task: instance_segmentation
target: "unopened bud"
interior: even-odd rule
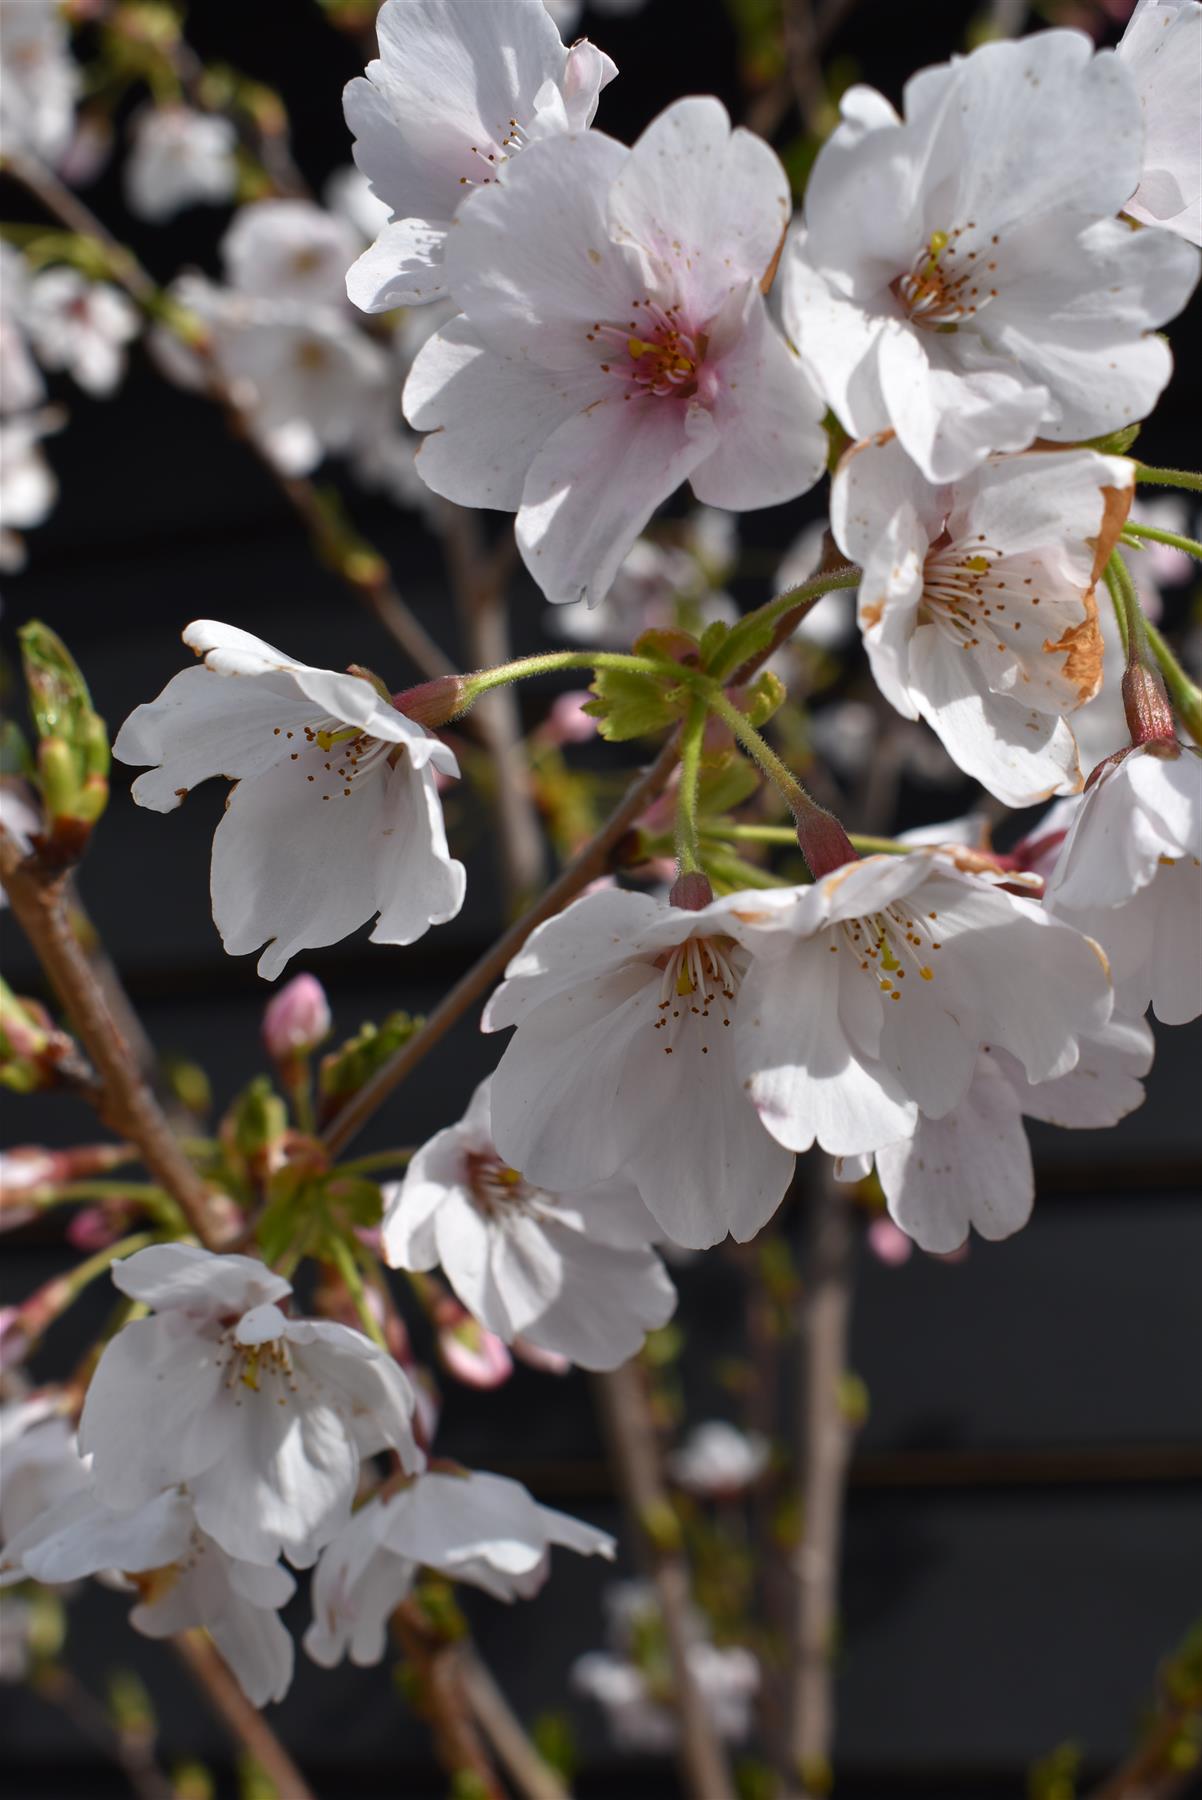
[[[413,721],[433,730],[447,723],[463,710],[470,700],[468,678],[456,674],[437,678],[396,694],[392,698],[393,705]]]
[[[466,1385],[480,1389],[490,1389],[500,1386],[513,1374],[513,1363],[509,1352],[499,1338],[482,1326],[457,1302],[448,1297],[439,1303],[436,1313],[438,1355],[447,1372]]]
[[[1124,671],[1121,688],[1125,713],[1132,744],[1140,745],[1159,740],[1175,740],[1174,718],[1163,680],[1158,671],[1133,661]]]
[[[819,880],[836,869],[856,860],[857,854],[841,824],[833,815],[816,806],[810,806],[796,813],[798,842],[813,878]]]
[[[302,972],[288,982],[269,1002],[263,1015],[262,1034],[269,1055],[277,1062],[287,1062],[295,1057],[311,1054],[328,1036],[333,1025],[325,990],[317,977]]]
[[[669,905],[691,911],[700,911],[713,902],[714,897],[711,884],[707,876],[701,871],[692,871],[680,875],[674,883],[669,893]]]

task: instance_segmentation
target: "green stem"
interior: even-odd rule
[[[751,824],[727,824],[702,820],[700,827],[702,837],[722,841],[742,841],[797,846],[797,833],[795,827]],[[879,854],[906,855],[914,847],[886,837],[849,833],[850,840],[857,851],[864,855]]]
[[[1156,468],[1137,462],[1135,471],[1137,483],[1144,484],[1177,487],[1194,491],[1202,491],[1202,473],[1183,470]]]
[[[1144,539],[1175,548],[1197,559],[1202,561],[1202,542],[1174,532],[1129,521],[1122,532],[1123,540],[1134,548],[1142,547],[1137,540]]]
[[[1146,664],[1148,650],[1144,617],[1134,581],[1120,553],[1116,549],[1109,558],[1108,572],[1113,572],[1114,584],[1110,589],[1113,598],[1117,594],[1117,606],[1120,612],[1120,622],[1128,664]]]
[[[707,697],[708,706],[727,724],[738,741],[778,789],[794,813],[819,810],[811,797],[762,735],[720,690],[714,689]]]
[[[347,1243],[341,1237],[330,1237],[324,1247],[329,1260],[333,1262],[351,1298],[367,1336],[378,1346],[388,1352],[389,1347],[382,1328],[372,1311],[362,1276],[353,1252]]]
[[[1104,569],[1104,579],[1113,607],[1125,660],[1129,653],[1129,633],[1125,594],[1121,575],[1118,571],[1113,554]]]
[[[404,1147],[391,1150],[370,1153],[347,1162],[340,1162],[337,1166],[339,1174],[368,1174],[378,1170],[389,1169],[408,1162],[414,1154],[413,1148]]]
[[[615,652],[584,651],[580,652],[554,652],[523,658],[462,678],[462,698],[457,714],[465,710],[484,693],[513,682],[549,673],[580,669],[611,669],[651,675],[680,675],[679,666],[666,660]]]
[[[693,699],[682,731],[680,757],[680,770],[676,814],[676,851],[679,871],[681,875],[696,872],[701,867],[697,817],[701,754],[708,713],[706,699],[700,695]]]
[[[1159,668],[1175,712],[1188,733],[1195,743],[1202,746],[1202,691],[1182,668],[1173,652],[1154,625],[1145,619],[1145,630],[1149,646]]]
[[[733,889],[760,889],[787,887],[795,884],[759,866],[731,854],[720,852],[706,855],[706,871],[713,878]]]
[[[782,618],[795,610],[800,617],[829,592],[858,586],[861,578],[860,569],[841,570],[817,577],[773,599],[740,620],[722,643],[707,672],[716,680],[721,681],[735,671],[744,660],[754,652],[766,629],[770,630]]]

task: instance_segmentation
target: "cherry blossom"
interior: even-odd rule
[[[91,281],[75,269],[63,266],[47,269],[33,278],[29,285],[26,306],[27,330],[39,359],[47,369],[67,371],[83,390],[99,398],[114,393],[125,372],[125,345],[138,333],[140,322],[136,308],[122,292],[111,284]]]
[[[738,1495],[762,1475],[770,1461],[770,1445],[760,1433],[745,1433],[726,1421],[712,1420],[694,1426],[683,1444],[668,1457],[668,1470],[677,1485],[696,1495],[713,1498],[725,1498]]]
[[[20,1531],[50,1508],[87,1485],[87,1475],[76,1446],[74,1430],[52,1394],[9,1400],[0,1406],[0,1544],[7,1546]]]
[[[1134,470],[1130,461],[1085,450],[991,458],[962,480],[935,487],[925,481],[896,438],[856,446],[843,460],[832,488],[832,526],[841,549],[863,567],[857,613],[875,679],[887,699],[904,716],[929,722],[958,766],[1008,805],[1022,807],[1083,785],[1075,741],[1065,715],[1092,698],[1101,684],[1103,650],[1094,587],[1119,535],[1131,498]]]
[[[30,352],[26,328],[29,288],[29,273],[25,258],[6,241],[0,239],[0,415],[26,412],[39,404],[44,397],[45,389],[41,374]]]
[[[222,241],[221,252],[227,282],[238,293],[301,306],[343,306],[345,271],[357,252],[360,237],[350,222],[307,200],[269,199],[240,207]]]
[[[429,1471],[394,1494],[365,1504],[323,1553],[312,1581],[313,1622],[304,1638],[304,1649],[320,1665],[331,1668],[347,1655],[359,1667],[378,1663],[386,1651],[388,1617],[408,1594],[420,1565],[432,1568],[452,1580],[478,1587],[503,1602],[533,1596],[547,1579],[553,1545],[613,1560],[614,1539],[581,1521],[541,1505],[517,1482],[489,1473]]]
[[[27,556],[19,531],[40,525],[50,513],[58,494],[58,483],[39,447],[41,439],[59,429],[62,421],[59,414],[48,408],[37,413],[0,417],[0,571],[13,572],[23,568]]]
[[[116,1569],[139,1594],[129,1621],[141,1634],[158,1639],[199,1627],[207,1630],[253,1705],[281,1700],[290,1685],[293,1667],[293,1641],[277,1614],[295,1590],[295,1580],[278,1564],[233,1557],[199,1527],[191,1499],[183,1488],[171,1487],[133,1509],[118,1510],[105,1505],[89,1487],[43,1512],[12,1540],[0,1561],[0,1583],[30,1577],[51,1585]]]
[[[1202,164],[1198,152],[1199,119],[1202,114],[1202,6],[1195,0],[1138,0],[1116,53],[1132,74],[1144,112],[1145,136],[1139,184],[1123,210],[1140,221],[1175,232],[1195,244],[1202,244]]]
[[[133,783],[134,801],[155,811],[172,811],[195,784],[218,774],[236,783],[214,838],[212,874],[213,915],[229,954],[247,954],[270,940],[258,963],[259,973],[272,980],[299,949],[337,942],[378,912],[372,941],[405,944],[457,915],[464,899],[465,871],[449,855],[435,775],[458,776],[458,765],[450,749],[383,699],[369,680],[299,664],[252,635],[212,620],[189,625],[183,639],[205,662],[176,676],[156,700],[136,708],[117,736],[113,753],[124,762],[154,765]]]
[[[645,895],[609,889],[584,896],[533,932],[485,1010],[485,1030],[518,1027],[491,1082],[492,1125],[497,1148],[507,1164],[550,1192],[569,1192],[622,1175],[632,1182],[666,1237],[686,1247],[703,1248],[731,1233],[739,1242],[751,1239],[780,1203],[792,1174],[792,1158],[762,1129],[736,1070],[736,1041],[743,1024],[743,991],[749,976],[747,909],[758,908],[760,895],[735,894],[692,912]]]
[[[199,1528],[238,1561],[272,1565],[282,1552],[298,1567],[308,1566],[347,1521],[357,1485],[361,1458],[389,1446],[409,1471],[422,1464],[410,1427],[415,1401],[407,1378],[394,1360],[359,1333],[334,1322],[289,1319],[279,1307],[291,1292],[290,1284],[251,1258],[213,1253],[180,1243],[152,1246],[113,1266],[113,1280],[122,1292],[154,1309],[151,1316],[127,1324],[105,1348],[88,1390],[78,1433],[81,1451],[91,1457],[97,1498],[122,1513],[146,1504],[167,1488],[186,1482]]]
[[[140,109],[131,122],[131,149],[124,168],[125,198],[131,212],[151,222],[162,222],[187,207],[201,203],[220,205],[233,200],[237,188],[236,131],[230,119],[179,105]]]
[[[315,976],[299,973],[275,994],[265,1009],[262,1026],[264,1044],[275,1062],[286,1061],[297,1056],[310,1054],[329,1034],[332,1027],[331,1013],[325,991]]]
[[[539,0],[386,0],[376,19],[380,56],[345,89],[344,106],[357,164],[392,217],[348,275],[347,290],[354,303],[369,312],[423,304],[445,295],[444,254],[448,232],[464,197],[480,186],[493,186],[519,150],[538,138],[585,130],[595,115],[600,91],[618,72],[610,59],[584,39],[568,50]]]
[[[1140,745],[1102,769],[1077,810],[1046,890],[1048,911],[1098,940],[1110,960],[1119,1010],[1141,1015],[1149,1004],[1162,1024],[1183,1024],[1202,1013],[1202,961],[1198,954],[1199,920],[1202,916],[1202,751],[1167,740]]]
[[[424,345],[407,382],[403,406],[412,425],[430,433],[419,454],[418,471],[434,491],[462,504],[517,511],[517,542],[527,566],[552,602],[601,601],[652,512],[687,478],[701,502],[737,511],[784,502],[813,486],[825,464],[820,402],[800,362],[770,319],[761,288],[771,274],[791,205],[786,174],[767,144],[731,124],[719,101],[697,97],[677,102],[652,123],[629,152],[597,131],[530,147],[498,187],[465,201],[445,254],[448,287],[464,314]]]
[[[29,152],[57,165],[70,143],[80,76],[70,52],[66,18],[58,0],[0,0],[0,151],[6,154]]]
[[[676,1292],[651,1244],[658,1230],[631,1182],[618,1177],[577,1193],[548,1193],[532,1185],[500,1158],[492,1138],[488,1081],[478,1087],[462,1122],[433,1136],[414,1156],[402,1181],[385,1188],[384,1251],[390,1266],[421,1271],[440,1265],[459,1298],[482,1324],[509,1345],[517,1338],[590,1369],[613,1369],[638,1352],[647,1331],[665,1324],[675,1307]]]
[[[1088,1129],[1112,1126],[1143,1103],[1142,1080],[1153,1062],[1153,1035],[1144,1021],[1115,1016],[1094,1035],[1082,1038],[1079,1062],[1070,1073],[1043,1084],[1030,1084],[1018,1062],[1001,1048],[982,1048],[965,1096],[941,1119],[920,1116],[914,1135],[876,1151],[875,1166],[893,1221],[925,1251],[942,1254],[956,1250],[969,1236],[970,1226],[988,1240],[1004,1239],[1028,1223],[1035,1195],[1034,1171],[1023,1125],[1024,1115],[1063,1127]],[[859,1179],[873,1162],[869,1157],[851,1160],[838,1171],[843,1179]]]
[[[766,1128],[786,1147],[803,1152],[815,1142],[834,1155],[856,1155],[913,1135],[920,1112],[941,1119],[963,1098],[983,1044],[1010,1051],[1032,1082],[1049,1081],[1075,1068],[1081,1041],[1109,1019],[1112,997],[1104,959],[1095,944],[991,878],[956,867],[955,852],[916,851],[904,856],[877,856],[846,864],[808,888],[757,894],[754,952],[740,999],[738,1066]]]
[[[980,47],[966,57],[921,71],[906,84],[904,120],[874,90],[855,86],[843,97],[843,121],[818,156],[806,193],[806,232],[792,237],[783,272],[785,325],[841,422],[858,439],[891,428],[929,481],[955,481],[994,451],[1020,450],[1038,436],[1064,443],[1113,431],[1148,412],[1170,376],[1171,354],[1153,331],[1182,309],[1198,277],[1197,254],[1169,233],[1135,232],[1115,217],[1138,182],[1144,127],[1135,80],[1114,54],[1097,54],[1081,32],[1058,30]]]

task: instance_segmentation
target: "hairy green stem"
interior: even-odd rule
[[[1141,484],[1168,486],[1202,492],[1202,472],[1151,467],[1137,462],[1135,472],[1137,482]]]
[[[462,700],[454,716],[470,707],[481,695],[513,682],[559,671],[610,669],[650,675],[680,675],[679,666],[666,660],[615,652],[584,651],[580,652],[554,652],[522,658],[462,678]]]
[[[1122,540],[1133,548],[1141,548],[1140,540],[1148,540],[1177,549],[1198,560],[1202,560],[1202,542],[1187,536],[1163,529],[1128,521],[1123,530]]]
[[[707,719],[707,700],[698,695],[692,702],[681,736],[680,769],[676,814],[676,851],[679,873],[683,875],[697,871],[701,867],[697,817],[701,754]]]
[[[354,1305],[366,1335],[378,1346],[388,1352],[389,1346],[384,1331],[372,1310],[361,1272],[353,1252],[346,1242],[338,1237],[330,1237],[325,1247],[329,1259],[336,1268]]]
[[[723,681],[735,673],[746,658],[752,654],[756,639],[760,637],[765,627],[771,627],[795,611],[798,623],[813,606],[829,592],[858,586],[861,576],[860,569],[845,567],[802,584],[756,609],[738,622],[720,646],[707,671],[714,680]]]

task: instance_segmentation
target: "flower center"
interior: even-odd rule
[[[1040,597],[1032,592],[1036,577],[1020,573],[1030,563],[1007,564],[1003,552],[990,546],[982,534],[968,543],[953,543],[946,533],[931,548],[925,561],[923,593],[918,621],[933,623],[965,651],[978,649],[983,641],[1002,651],[1019,652],[1024,644],[1014,634],[1021,633],[1025,608],[1040,606]]]
[[[487,1220],[496,1220],[507,1213],[526,1210],[531,1191],[521,1174],[503,1163],[494,1152],[469,1152],[465,1159],[466,1182],[478,1212]]]
[[[244,1397],[243,1390],[256,1394],[266,1391],[280,1405],[287,1405],[289,1395],[299,1391],[287,1343],[282,1339],[244,1346],[237,1341],[235,1326],[223,1336],[221,1343],[226,1355],[217,1365],[226,1369],[224,1385],[227,1391],[236,1391],[235,1405],[242,1405]]]
[[[942,949],[942,941],[935,935],[938,929],[937,912],[933,910],[922,915],[912,912],[904,903],[895,901],[879,912],[860,918],[843,921],[834,929],[829,949],[833,955],[849,951],[856,961],[858,968],[875,982],[880,992],[894,1002],[901,1001],[908,970],[928,982],[935,978],[934,955]]]
[[[586,336],[588,343],[599,345],[607,356],[600,366],[603,372],[625,383],[627,399],[642,394],[691,398],[697,393],[698,372],[706,354],[705,334],[685,329],[679,304],[663,307],[648,298],[631,304],[640,315],[622,324],[596,322]]]
[[[967,248],[977,227],[971,220],[966,226],[934,231],[907,271],[891,282],[891,290],[906,309],[911,323],[925,329],[949,332],[973,317],[989,299],[997,297],[997,288],[987,284],[999,266],[993,253],[999,241],[995,234],[987,248]]]
[[[458,183],[462,186],[473,187],[497,183],[499,169],[513,154],[527,145],[530,140],[526,130],[516,118],[510,118],[499,128],[495,139],[490,143],[470,146],[470,152],[472,173],[460,175]]]
[[[356,787],[362,789],[387,766],[390,758],[403,747],[386,740],[375,739],[356,726],[349,726],[336,719],[329,718],[294,728],[279,726],[273,728],[273,734],[287,749],[288,759],[323,801],[350,798]]]
[[[692,937],[674,949],[655,965],[663,969],[653,1031],[660,1035],[664,1054],[671,1055],[683,1050],[708,1055],[721,1032],[731,1026],[736,998],[746,963],[746,953],[729,938]]]

